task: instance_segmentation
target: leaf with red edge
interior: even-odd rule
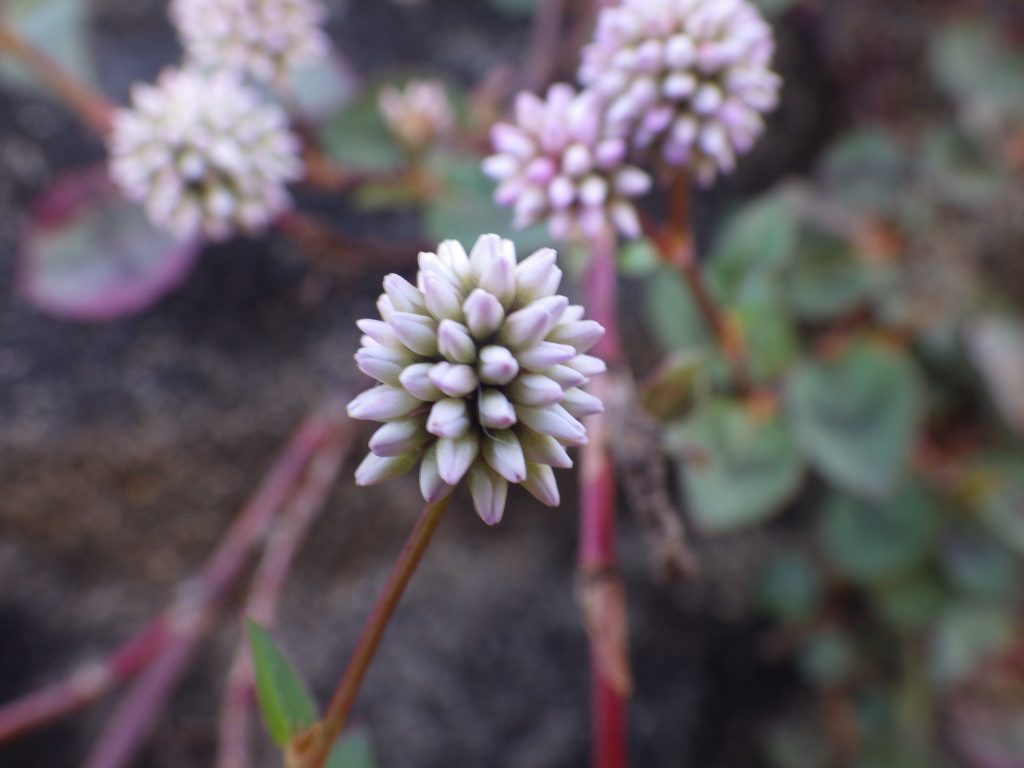
[[[151,225],[140,207],[122,198],[109,180],[105,168],[95,168],[64,175],[37,199],[20,241],[18,280],[20,293],[40,311],[64,319],[91,322],[110,320],[144,310],[183,281],[190,271],[201,248],[198,240],[181,242]]]

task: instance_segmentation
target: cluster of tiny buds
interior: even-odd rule
[[[629,138],[634,150],[641,153],[652,151],[670,168],[690,168],[702,183],[711,183],[719,172],[732,172],[738,154],[748,152],[764,128],[762,115],[776,107],[781,80],[770,68],[775,46],[771,27],[750,0],[625,0],[604,10],[599,17],[594,40],[584,49],[579,81],[599,94],[607,104],[606,118],[609,132]]]
[[[437,80],[411,80],[402,88],[393,85],[384,87],[379,94],[378,103],[382,115],[389,129],[410,150],[423,150],[444,137],[450,132],[455,122],[454,113],[444,84]]]
[[[573,235],[594,238],[607,231],[616,230],[628,237],[638,237],[641,227],[632,200],[650,190],[651,180],[647,173],[627,163],[628,145],[623,138],[604,134],[601,104],[592,92],[577,93],[570,85],[556,84],[549,89],[545,100],[524,91],[516,99],[514,124],[500,123],[493,128],[492,139],[497,153],[484,160],[484,172],[499,182],[495,197],[497,204],[515,206],[515,226],[522,228],[543,220],[547,220],[552,237],[563,240]]]
[[[775,46],[771,28],[750,0],[624,0],[603,9],[599,16],[594,40],[585,47],[579,78],[584,90],[578,94],[568,85],[555,85],[544,100],[527,93],[517,97],[514,124],[498,124],[491,135],[497,153],[485,161],[484,171],[499,182],[496,203],[515,207],[515,225],[523,227],[546,219],[555,238],[564,239],[572,235],[591,237],[610,227],[630,238],[641,234],[632,199],[646,194],[651,182],[640,163],[687,171],[703,184],[712,183],[719,173],[734,171],[738,154],[749,151],[764,128],[763,114],[776,107],[781,80],[770,68]]]
[[[225,68],[263,82],[280,82],[292,71],[326,56],[330,42],[321,27],[327,12],[318,0],[172,0],[170,12],[191,64],[214,69]]]
[[[202,237],[212,240],[223,239],[237,231],[258,232],[290,205],[286,184],[301,177],[300,145],[289,129],[287,116],[277,105],[264,101],[259,93],[243,83],[235,73],[226,70],[210,73],[188,70],[165,70],[154,85],[140,84],[133,87],[131,108],[117,111],[110,140],[111,177],[128,198],[143,204],[152,222],[183,239]]]
[[[542,249],[517,264],[514,244],[495,235],[483,235],[468,254],[457,241],[444,241],[435,253],[421,253],[415,285],[394,274],[387,276],[378,305],[380,319],[359,321],[364,336],[356,360],[360,369],[380,383],[352,400],[347,411],[353,418],[384,422],[369,442],[371,452],[356,471],[359,485],[374,484],[403,474],[420,463],[420,490],[426,502],[437,502],[466,478],[478,515],[490,525],[502,519],[509,484],[519,484],[543,503],[556,507],[560,499],[553,469],[573,466],[565,448],[584,444],[588,437],[581,419],[603,410],[600,401],[580,388],[606,368],[600,359],[587,354],[605,330],[557,292],[561,278],[554,250]]]

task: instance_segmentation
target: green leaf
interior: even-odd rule
[[[370,740],[367,734],[361,730],[344,734],[335,746],[326,764],[326,768],[375,768],[376,762]]]
[[[796,494],[804,475],[804,466],[795,442],[784,424],[773,414],[755,414],[740,404],[723,400],[714,400],[703,405],[686,422],[667,428],[665,437],[668,450],[680,460],[681,475],[695,521],[707,533],[720,533],[764,521],[782,508]]]
[[[545,228],[538,226],[519,231],[514,230],[511,225],[511,212],[493,204],[494,183],[483,174],[478,157],[471,156],[440,154],[431,158],[431,168],[445,189],[432,200],[425,213],[425,230],[431,241],[438,242],[445,239],[456,239],[469,248],[482,233],[494,233],[513,240],[521,257],[527,255],[538,248],[551,244]]]
[[[877,610],[887,623],[901,631],[911,631],[928,627],[947,604],[949,595],[935,574],[920,571],[881,585],[872,592],[872,599]]]
[[[525,17],[531,15],[537,6],[538,0],[490,0],[491,5],[501,12],[507,15],[517,17]]]
[[[646,239],[639,239],[628,242],[619,248],[617,263],[620,274],[631,277],[647,277],[656,271],[663,261],[650,241]]]
[[[786,388],[787,411],[798,439],[810,461],[828,480],[853,493],[870,497],[885,497],[901,484],[916,437],[923,407],[922,395],[916,370],[905,353],[874,343],[864,341],[850,346],[837,358],[828,361],[804,363],[793,372]]]
[[[291,94],[293,103],[288,105],[306,120],[315,124],[319,124],[332,117],[353,101],[358,91],[358,78],[337,53],[333,52],[314,63],[289,73]]]
[[[858,652],[853,640],[848,633],[836,627],[825,627],[809,637],[798,658],[800,668],[805,677],[813,683],[822,687],[832,687],[843,683],[852,676],[857,660]]]
[[[248,621],[247,629],[255,672],[257,696],[267,729],[274,742],[280,746],[287,746],[297,733],[312,726],[317,720],[317,709],[305,685],[293,666],[277,647],[269,634],[255,622]]]
[[[942,566],[949,580],[960,590],[981,600],[998,602],[1013,599],[1021,575],[1018,562],[1003,544],[978,530],[959,527],[950,529],[944,538],[940,552]]]
[[[1016,637],[1016,628],[1012,613],[1000,608],[970,603],[965,603],[951,608],[944,613],[934,633],[930,664],[933,681],[941,685],[950,685],[962,681],[976,671],[981,664],[1007,649]]]
[[[89,42],[89,4],[78,0],[7,0],[0,3],[0,23],[7,25],[30,43],[42,49],[60,65],[80,78],[91,83],[95,81],[95,67]],[[0,56],[0,76],[15,85],[34,87],[44,90],[29,73],[7,56]]]
[[[679,351],[668,356],[642,384],[639,396],[642,406],[654,417],[663,421],[670,421],[682,418],[692,409],[705,372],[707,361],[706,356],[699,351]]]
[[[912,484],[889,500],[870,502],[846,495],[835,494],[826,505],[820,525],[820,534],[824,551],[833,567],[841,574],[853,581],[870,584],[889,580],[909,571],[924,561],[932,550],[937,532],[939,511],[935,502],[917,484]]]
[[[898,208],[905,194],[910,168],[909,157],[886,130],[876,127],[863,127],[846,135],[831,146],[822,163],[821,175],[830,197],[838,202],[858,210],[889,213]]]
[[[318,131],[321,144],[328,157],[336,164],[347,171],[378,173],[384,173],[397,170],[406,164],[406,156],[386,125],[378,107],[379,88],[368,88],[361,96],[353,101],[333,118],[322,124]]]
[[[780,286],[776,280],[764,276],[759,280],[752,280],[746,285],[742,295],[731,309],[742,333],[745,345],[750,374],[756,382],[772,383],[789,369],[797,359],[799,352],[799,343],[795,326],[789,312]]]
[[[761,279],[765,272],[775,274],[792,259],[797,246],[799,228],[794,208],[783,194],[769,194],[746,206],[730,219],[716,239],[707,270],[708,282],[719,296],[730,301],[737,299],[750,279]]]
[[[800,622],[807,621],[815,615],[821,606],[823,587],[817,571],[807,558],[797,553],[784,553],[771,561],[758,580],[757,589],[761,605],[774,616],[786,622]]]
[[[767,16],[781,16],[786,12],[800,4],[803,0],[757,0],[757,4]]]
[[[1024,115],[1024,57],[1015,52],[1006,39],[998,34],[992,25],[968,22],[949,25],[933,38],[929,57],[933,76],[940,86],[956,99],[974,104],[983,109],[1013,113],[1019,116]]]
[[[834,235],[809,227],[804,227],[801,232],[798,249],[786,276],[785,289],[794,310],[801,316],[812,321],[825,321],[849,312],[870,301],[883,285],[880,273],[859,261],[848,243]]]
[[[1000,456],[984,460],[982,471],[985,477],[987,488],[980,505],[980,518],[983,525],[999,540],[1020,556],[1024,557],[1024,465],[1019,456]]]
[[[662,346],[669,349],[690,350],[701,347],[708,339],[708,332],[694,299],[676,271],[670,267],[664,266],[656,271],[647,282],[647,300],[643,305],[656,337]]]

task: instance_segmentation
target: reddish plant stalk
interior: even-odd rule
[[[333,696],[323,719],[312,730],[309,745],[304,744],[297,754],[290,755],[288,764],[303,768],[323,768],[332,748],[342,730],[384,633],[409,582],[447,509],[450,496],[440,501],[426,505],[404,546],[390,574],[358,641],[348,666]]]
[[[16,60],[80,117],[84,123],[101,136],[105,136],[111,128],[113,112],[113,107],[105,97],[86,83],[69,72],[48,55],[29,43],[10,27],[0,23],[0,50]]]
[[[297,431],[255,493],[239,515],[202,571],[180,589],[180,596],[167,613],[167,637],[163,648],[125,695],[98,739],[85,763],[86,768],[123,768],[132,762],[150,734],[171,695],[190,666],[203,640],[215,624],[235,584],[244,571],[254,548],[262,542],[281,509],[305,474],[307,467],[321,451],[329,450],[346,435],[333,414],[319,414],[308,419]]]
[[[347,431],[345,436],[320,452],[310,465],[304,483],[295,493],[270,533],[262,559],[254,575],[243,614],[266,627],[274,626],[277,610],[291,569],[311,527],[319,518],[351,446],[351,433]],[[247,768],[250,764],[250,725],[254,686],[254,675],[249,644],[242,638],[230,669],[221,707],[218,729],[217,768]]]
[[[591,648],[593,725],[592,764],[595,768],[625,768],[628,764],[627,729],[627,703],[632,687],[628,650],[625,592],[617,568],[615,541],[616,503],[616,483],[608,442],[607,422],[602,413],[587,419],[589,442],[581,451],[581,499],[579,564],[580,600]],[[593,352],[609,363],[609,374],[595,382],[594,391],[609,406],[619,396],[621,369],[624,359],[619,333],[616,303],[615,240],[610,232],[592,243],[591,263],[585,286],[589,314],[606,328],[606,334]]]

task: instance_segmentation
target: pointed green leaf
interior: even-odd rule
[[[743,208],[729,220],[716,239],[707,270],[709,285],[723,298],[731,302],[740,295],[749,280],[762,278],[765,273],[777,273],[793,256],[797,246],[799,229],[795,211],[788,198],[780,193],[766,195]]]
[[[846,313],[870,302],[884,286],[882,271],[860,262],[850,245],[838,237],[815,228],[803,227],[797,252],[786,274],[785,290],[796,313],[811,321],[825,321]]]
[[[680,460],[681,474],[693,516],[700,527],[710,533],[724,532],[763,521],[779,510],[798,490],[804,474],[804,466],[795,442],[784,424],[775,415],[755,414],[740,404],[719,400],[705,404],[683,423],[669,428],[666,432],[667,449]]]
[[[317,709],[305,685],[293,666],[277,647],[270,635],[255,622],[248,621],[247,629],[255,672],[257,695],[267,729],[274,742],[283,747],[289,743],[296,733],[313,725],[317,719]]]
[[[884,497],[901,484],[917,434],[923,405],[917,373],[909,357],[903,352],[870,342],[861,342],[851,346],[834,360],[805,363],[791,374],[786,393],[788,414],[805,453],[817,469],[835,484],[853,493],[871,497]]]

